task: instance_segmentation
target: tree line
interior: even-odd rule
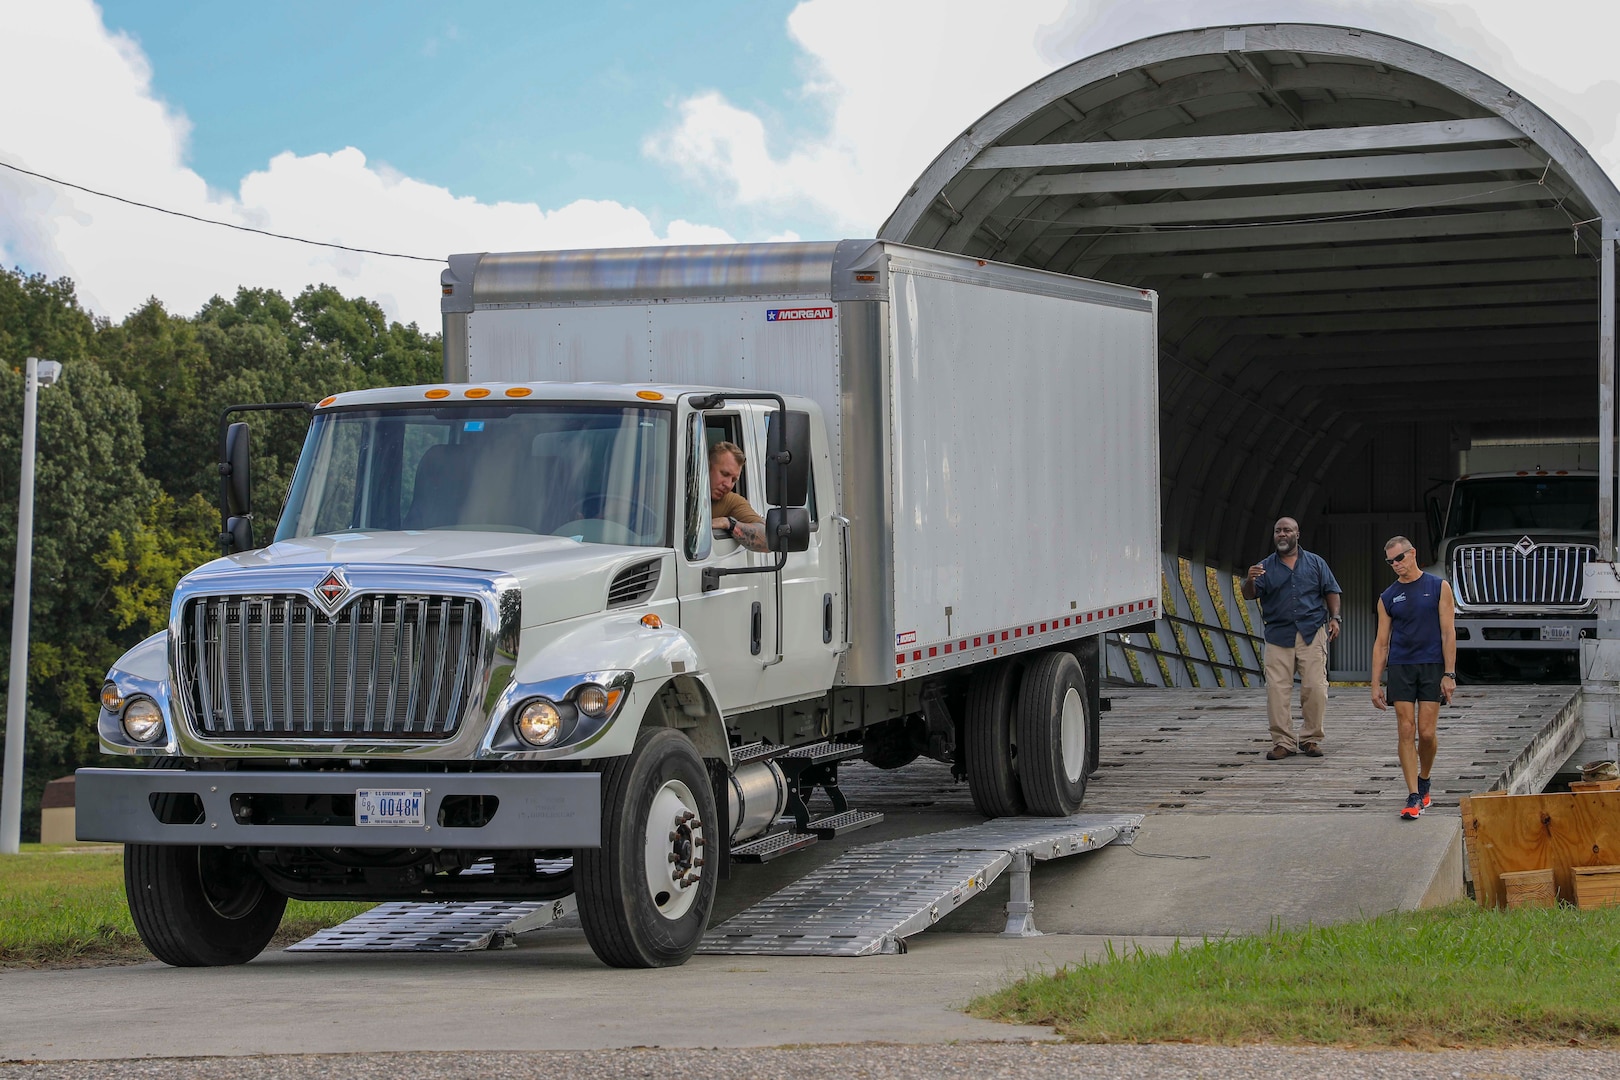
[[[153,298],[117,324],[81,307],[72,281],[0,269],[0,580],[10,582],[15,563],[25,360],[30,355],[63,362],[62,381],[39,392],[23,836],[38,839],[40,794],[46,782],[82,766],[119,764],[97,752],[98,692],[109,666],[127,648],[167,626],[170,598],[181,575],[219,554],[218,469],[221,412],[230,404],[316,400],[343,390],[438,381],[443,373],[439,336],[388,320],[379,305],[323,284],[309,286],[291,301],[275,290],[240,288],[230,301],[216,295],[193,316],[172,314]],[[300,413],[252,415],[256,537],[271,537],[308,422]],[[0,629],[11,626],[13,590],[0,584]],[[0,688],[9,669],[9,633],[0,644]]]

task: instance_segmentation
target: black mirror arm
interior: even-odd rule
[[[779,573],[785,566],[788,553],[778,550],[776,562],[770,565],[743,567],[717,567],[707,566],[702,569],[702,591],[706,593],[718,589],[722,577],[735,575],[769,573]]]

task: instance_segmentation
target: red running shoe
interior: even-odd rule
[[[1405,805],[1400,812],[1401,820],[1416,820],[1422,812],[1422,803],[1420,795],[1414,792],[1409,795]]]

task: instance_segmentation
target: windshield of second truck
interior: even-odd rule
[[[355,410],[317,414],[303,448],[276,539],[359,531],[454,529],[567,536],[583,542],[641,546],[668,545],[669,463],[672,451],[672,416],[669,409],[584,404],[556,405],[501,404]]]
[[[1483,532],[1526,532],[1541,531],[1565,532],[1596,531],[1598,485],[1595,477],[1558,477],[1524,476],[1487,478],[1459,481],[1455,488],[1446,529],[1447,537]]]

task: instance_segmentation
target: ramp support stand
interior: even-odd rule
[[[1028,851],[1014,852],[1008,869],[1010,893],[1006,908],[1007,920],[1005,929],[1000,936],[1024,938],[1043,935],[1034,925],[1034,905],[1031,888],[1031,871],[1034,860]]]

